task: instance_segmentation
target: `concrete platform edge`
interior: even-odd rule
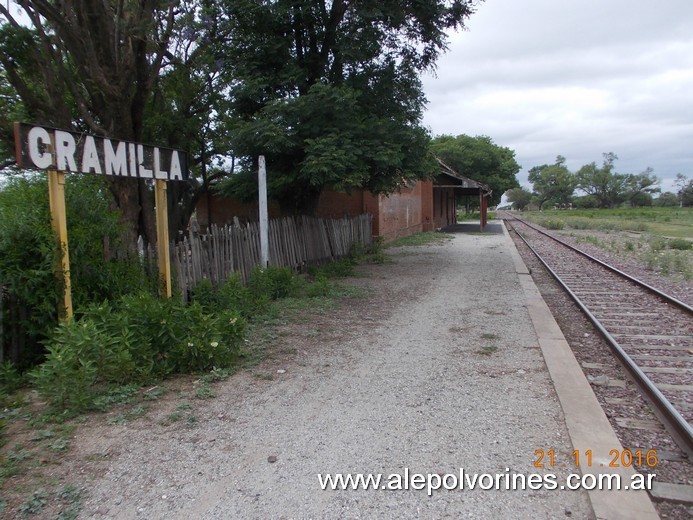
[[[514,265],[527,300],[527,306],[545,362],[562,408],[573,449],[584,455],[590,449],[593,455],[591,468],[575,468],[575,473],[590,474],[619,474],[623,483],[629,483],[634,470],[628,467],[608,468],[611,459],[610,450],[616,450],[621,453],[623,448],[583,373],[567,341],[542,297],[507,230],[503,224],[503,231],[509,243]],[[646,520],[660,518],[646,491],[638,490],[606,491],[591,490],[587,492],[596,518],[600,520],[623,520],[636,518]]]

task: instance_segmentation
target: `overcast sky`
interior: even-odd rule
[[[558,154],[565,156],[571,172],[593,161],[601,165],[603,152],[617,153],[616,171],[620,173],[640,173],[649,166],[662,181],[663,191],[672,190],[672,180],[678,172],[693,177],[693,0],[485,0],[467,22],[468,30],[451,35],[449,51],[439,59],[436,76],[424,75],[424,88],[429,102],[423,123],[434,135],[445,134],[489,135],[496,144],[513,149],[522,168],[517,178],[528,188],[527,171],[534,166],[553,163]]]

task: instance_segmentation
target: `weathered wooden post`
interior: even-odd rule
[[[168,298],[172,297],[172,287],[170,257],[169,242],[167,191],[166,180],[160,179],[155,179],[155,195],[156,217],[157,239],[158,265],[162,294]]]
[[[48,172],[48,182],[49,200],[52,226],[54,231],[59,245],[60,257],[57,263],[56,275],[61,281],[63,285],[63,299],[62,303],[59,307],[59,316],[62,322],[73,319],[73,311],[71,291],[71,284],[68,241],[66,217],[65,190],[65,173],[51,168]]]
[[[269,263],[269,242],[268,219],[267,185],[266,174],[266,167],[265,158],[262,154],[258,159],[258,163],[259,167],[258,174],[259,204],[260,247],[261,255],[261,267],[266,268]]]

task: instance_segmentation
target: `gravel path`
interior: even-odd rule
[[[311,335],[279,337],[295,355],[267,361],[260,369],[273,376],[270,381],[246,370],[215,386],[217,396],[196,409],[196,426],[165,425],[159,420],[171,410],[153,411],[132,425],[87,427],[75,440],[82,469],[91,480],[80,518],[204,518],[590,518],[591,512],[585,492],[552,490],[526,491],[437,491],[429,498],[425,491],[321,491],[317,473],[405,473],[458,473],[461,467],[468,473],[534,473],[535,449],[553,450],[566,457],[572,450],[562,415],[542,359],[511,258],[509,241],[502,235],[458,235],[446,245],[392,250],[394,264],[359,267],[363,276],[346,282],[376,289],[373,295],[336,310],[332,322],[325,318],[304,325]],[[569,469],[553,468],[561,479]]]

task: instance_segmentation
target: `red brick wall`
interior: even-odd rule
[[[453,188],[435,188],[433,191],[433,220],[435,229],[439,229],[455,223],[456,221],[456,202],[454,190]]]
[[[361,190],[355,190],[349,194],[328,190],[324,190],[321,194],[318,205],[317,212],[317,216],[323,218],[341,218],[347,216],[353,217],[365,213],[364,208],[364,192]]]
[[[419,181],[411,188],[404,188],[388,196],[377,196],[363,190],[355,190],[349,194],[326,190],[321,195],[316,214],[320,218],[341,218],[345,216],[355,216],[365,213],[373,215],[373,235],[381,237],[386,241],[436,227],[442,227],[437,223],[441,220],[433,213],[436,206],[433,196],[441,190],[433,190],[431,181]],[[235,215],[243,221],[256,221],[258,217],[257,203],[243,203],[236,200],[209,195],[202,197],[197,206],[197,219],[202,229],[206,229],[211,218],[211,222],[220,225],[232,222]],[[269,218],[277,218],[281,216],[279,205],[273,201],[269,202]]]
[[[236,199],[219,197],[208,193],[199,200],[196,209],[198,223],[203,231],[207,228],[210,222],[219,225],[229,224],[233,222],[233,217],[237,216],[242,222],[255,221],[259,220],[258,202],[244,203]],[[278,203],[270,200],[268,204],[268,210],[269,218],[280,218],[281,212]]]
[[[317,212],[317,216],[325,218],[340,218],[346,215],[353,216],[365,213],[373,214],[373,235],[381,237],[386,241],[402,236],[406,236],[421,231],[423,227],[422,204],[423,183],[419,182],[412,188],[404,188],[400,191],[387,196],[376,196],[367,191],[356,190],[349,194],[341,193],[327,190],[322,193]]]
[[[422,202],[423,182],[417,182],[413,188],[404,188],[388,196],[380,196],[380,206],[378,235],[387,241],[403,236],[407,236],[423,230],[423,206]]]
[[[432,231],[434,228],[433,201],[433,183],[430,181],[421,181],[422,189],[422,223],[423,231]]]

